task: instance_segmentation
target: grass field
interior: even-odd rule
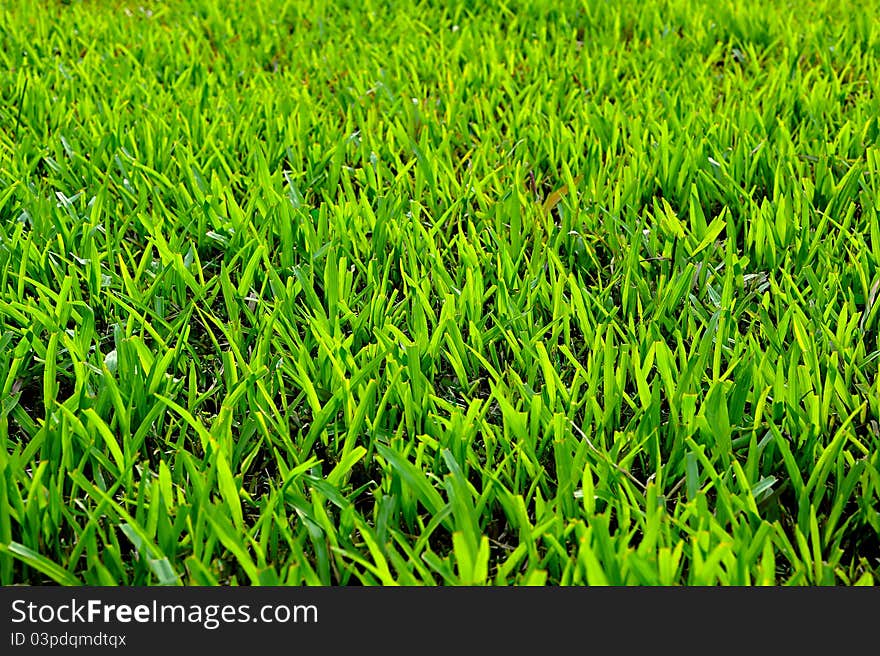
[[[877,2],[645,1],[428,1],[134,0],[10,1],[0,12],[0,584],[492,584],[877,585],[880,577],[880,30]]]

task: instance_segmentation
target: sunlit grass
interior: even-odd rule
[[[876,3],[640,2],[432,2],[221,0],[19,2],[0,10],[0,584],[691,584],[875,584],[880,576],[880,99],[880,31]]]

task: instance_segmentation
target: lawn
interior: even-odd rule
[[[0,12],[0,584],[182,585],[584,585],[878,585],[880,574],[880,29],[877,1],[783,3],[749,0],[543,1],[11,0]]]

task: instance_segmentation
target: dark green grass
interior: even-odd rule
[[[880,217],[880,30],[876,2],[501,2],[284,2],[273,0],[126,2],[5,2],[0,16],[0,583],[127,584],[875,584],[880,576]]]

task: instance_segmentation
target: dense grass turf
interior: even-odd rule
[[[880,146],[880,36],[875,3],[658,0],[647,2],[357,2],[220,0],[21,2],[0,11],[0,583],[129,584],[457,584],[875,584],[880,576]]]

